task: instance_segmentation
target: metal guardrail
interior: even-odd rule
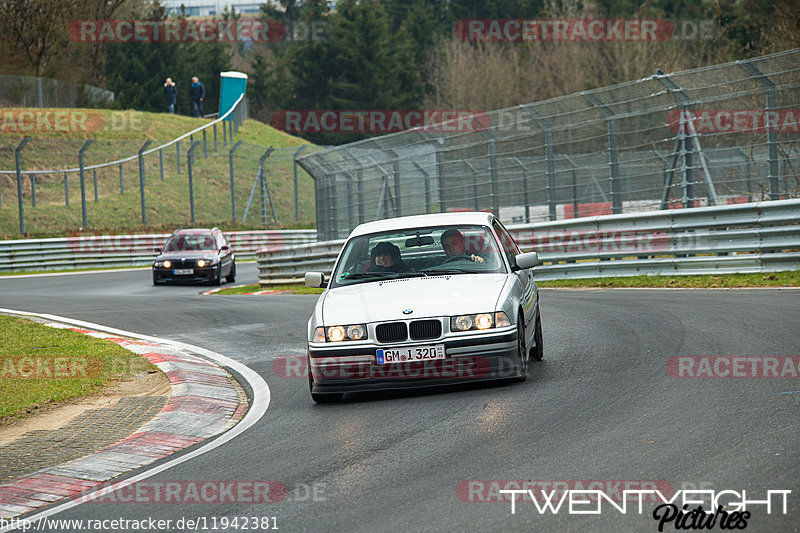
[[[106,235],[28,240],[0,241],[0,271],[9,272],[32,270],[41,270],[118,267],[125,266],[145,266],[151,264],[156,254],[154,249],[162,246],[170,234],[146,234],[142,235]],[[253,258],[258,250],[277,251],[288,247],[293,248],[304,243],[315,242],[316,230],[262,230],[251,231],[223,232],[238,258]]]
[[[725,206],[696,208],[590,217],[562,221],[508,226],[523,251],[537,251],[543,264],[535,268],[535,277],[539,280],[641,275],[700,274],[771,272],[800,269],[800,200],[792,199]],[[259,284],[268,285],[279,280],[302,278],[305,271],[315,270],[330,273],[345,240],[336,240],[277,250],[258,250]]]

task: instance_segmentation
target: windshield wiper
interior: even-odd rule
[[[345,281],[353,279],[360,279],[376,277],[387,277],[385,276],[393,277],[397,277],[399,274],[395,272],[387,271],[385,272],[371,272],[357,273],[351,274],[346,277],[340,278],[340,281]]]
[[[457,274],[474,273],[478,273],[479,271],[463,269],[451,268],[446,269],[429,269],[424,272],[429,275],[433,274],[437,275],[448,274]]]

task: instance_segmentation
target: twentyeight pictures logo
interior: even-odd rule
[[[707,40],[712,38],[714,25],[713,21],[705,21],[697,22],[688,20],[676,22],[659,19],[466,19],[458,22],[455,29],[457,37],[470,42],[639,42],[657,42],[671,40],[689,40],[700,39]]]

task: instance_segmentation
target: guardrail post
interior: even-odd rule
[[[164,172],[163,153],[163,149],[162,149],[160,150],[159,151],[159,165],[160,177],[161,181],[164,181]]]
[[[769,164],[769,168],[770,200],[776,200],[780,199],[780,173],[778,161],[777,144],[777,118],[774,122],[766,124]],[[757,81],[764,89],[766,98],[765,109],[765,117],[777,116],[776,111],[776,86],[772,81],[748,60],[735,61],[746,73]]]
[[[124,174],[123,165],[121,162],[119,165],[119,174],[120,190],[120,194],[123,195],[125,190],[124,187]]]
[[[229,152],[229,169],[230,183],[231,205],[232,220],[236,220],[235,186],[234,169],[234,152],[239,148],[243,141],[238,141],[234,146]],[[216,140],[216,135],[215,137],[215,142]],[[215,148],[216,146],[216,141],[215,143]]]
[[[203,154],[204,158],[207,158],[207,140],[206,129],[202,129],[203,137]]]
[[[616,120],[615,114],[593,93],[588,92],[582,92],[583,96],[590,102],[592,106],[601,111],[606,118],[607,122],[607,136],[610,171],[612,214],[622,213],[622,192],[620,186],[620,174],[618,156],[617,131]]]
[[[143,225],[147,225],[146,214],[145,183],[145,170],[143,153],[151,143],[151,140],[147,140],[139,150],[138,153],[138,159],[140,183],[140,198],[142,221]]]
[[[190,147],[187,151],[187,164],[189,188],[190,208],[190,214],[191,224],[195,225],[195,210],[193,188],[193,160],[195,148],[199,145],[200,141],[192,141]]]
[[[180,141],[176,141],[176,157],[177,173],[179,174],[181,173],[180,160]]]
[[[298,184],[298,167],[297,158],[302,151],[308,146],[304,144],[294,153],[293,158],[293,165],[294,187],[295,214],[295,222],[299,222],[299,207]]]
[[[29,174],[29,180],[31,185],[32,201],[32,207],[36,207],[36,181],[35,174]]]
[[[93,169],[93,175],[94,197],[94,202],[97,203],[98,201],[98,186],[97,169]]]
[[[69,207],[70,203],[69,194],[69,188],[68,173],[64,171],[64,185],[65,203],[65,207]]]
[[[86,197],[85,192],[85,184],[84,161],[84,153],[92,143],[94,139],[88,139],[79,151],[78,157],[79,161],[80,184],[81,194],[82,218],[82,228],[86,228],[88,224],[87,223]]]

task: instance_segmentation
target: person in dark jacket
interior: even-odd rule
[[[164,85],[163,95],[166,103],[168,107],[169,113],[175,114],[175,108],[177,96],[177,90],[175,84],[172,79],[168,77]]]
[[[203,103],[205,96],[205,89],[203,85],[196,76],[192,78],[192,84],[190,88],[190,94],[193,104],[195,117],[202,117],[204,114]]]
[[[412,269],[406,263],[402,261],[399,248],[395,245],[389,242],[380,242],[372,249],[370,263],[367,271],[372,272],[379,272],[383,271],[394,272],[407,272]]]

